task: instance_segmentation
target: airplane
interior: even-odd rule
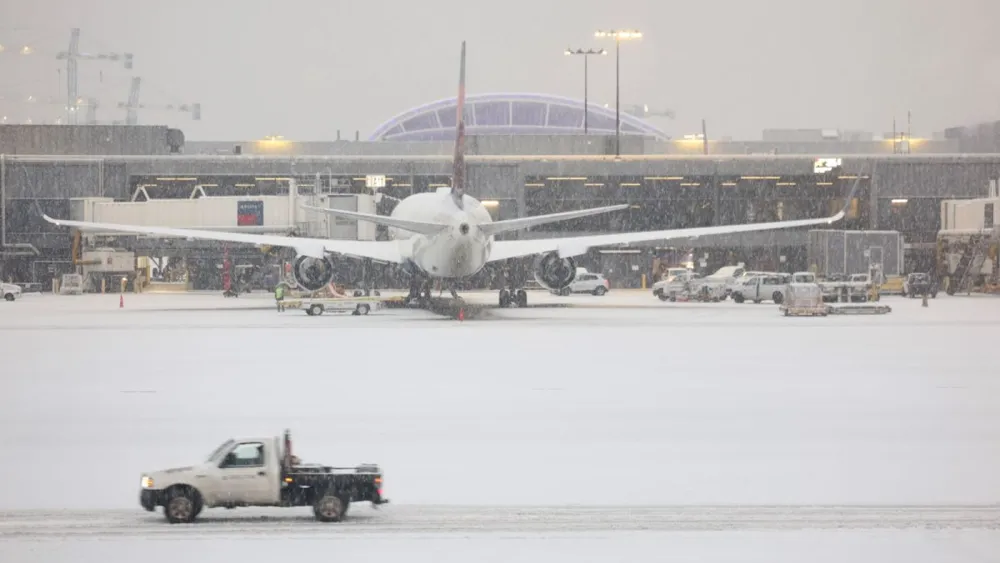
[[[524,240],[494,240],[497,234],[626,209],[628,205],[616,205],[513,219],[494,221],[481,202],[466,192],[464,103],[465,99],[466,43],[462,41],[452,185],[433,192],[417,193],[402,199],[388,216],[306,206],[309,210],[351,220],[367,221],[388,227],[391,241],[340,240],[153,226],[139,226],[54,219],[42,213],[44,220],[56,225],[81,229],[210,240],[294,249],[297,255],[292,268],[293,279],[305,290],[313,292],[327,286],[336,274],[331,254],[397,264],[411,276],[409,300],[429,301],[432,281],[450,282],[478,274],[486,264],[516,258],[534,256],[533,273],[539,284],[552,291],[568,287],[575,278],[577,270],[574,258],[584,254],[592,247],[623,246],[631,243],[832,224],[844,217],[859,184],[855,182],[844,208],[832,217],[762,223]],[[499,307],[527,307],[527,292],[512,285],[499,291]],[[451,296],[459,298],[452,287]]]

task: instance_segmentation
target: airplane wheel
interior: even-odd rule
[[[527,307],[528,301],[527,295],[525,289],[520,289],[516,291],[516,296],[518,307],[522,308]]]
[[[506,289],[502,289],[499,293],[499,306],[502,308],[506,308],[510,306],[511,302],[511,297],[510,292]]]

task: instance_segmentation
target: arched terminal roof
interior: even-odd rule
[[[467,95],[465,108],[466,132],[471,135],[552,134],[571,134],[582,133],[584,128],[583,102],[569,98],[540,94],[507,93]],[[369,137],[369,141],[430,141],[453,140],[455,135],[457,98],[449,98],[413,108],[394,117],[384,123]],[[615,134],[615,110],[589,103],[588,129],[595,134]],[[670,138],[662,131],[637,117],[621,112],[622,135],[643,135],[665,140]]]

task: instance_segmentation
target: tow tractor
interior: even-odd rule
[[[194,521],[203,508],[270,507],[288,507],[311,506],[316,519],[322,522],[337,522],[343,518],[352,502],[370,502],[375,507],[389,502],[383,495],[382,473],[378,464],[365,464],[352,468],[342,468],[313,464],[304,464],[292,453],[290,433],[286,430],[283,437],[229,439],[216,448],[205,461],[188,466],[141,474],[140,505],[151,513],[163,505],[166,520],[171,523],[188,523]]]
[[[308,297],[288,299],[284,300],[285,309],[303,309],[310,316],[318,316],[327,311],[349,312],[353,315],[367,315],[370,311],[380,309],[387,301],[402,301],[401,297]]]

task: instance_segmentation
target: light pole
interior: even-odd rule
[[[570,48],[565,49],[565,55],[582,55],[584,59],[584,125],[585,135],[589,134],[588,133],[588,60],[590,55],[604,55],[608,54],[604,48],[598,50],[590,49],[587,50],[579,49],[574,50]]]
[[[635,30],[616,30],[604,31],[598,30],[594,35],[599,38],[608,37],[613,37],[616,42],[616,140],[615,144],[616,152],[616,157],[620,155],[620,56],[620,44],[622,40],[638,39],[642,37],[642,33]]]

